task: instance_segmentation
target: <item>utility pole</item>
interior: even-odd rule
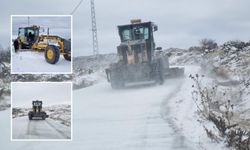
[[[92,26],[92,30],[93,46],[93,54],[98,60],[99,50],[98,45],[97,30],[96,20],[95,13],[95,9],[94,0],[90,0],[91,6],[91,14]]]

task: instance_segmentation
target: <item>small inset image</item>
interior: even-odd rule
[[[72,83],[68,82],[12,82],[11,87],[11,140],[16,141],[51,141],[49,140],[58,141],[71,141],[72,137]]]
[[[65,16],[34,16],[12,15],[11,18],[11,68],[11,73],[26,73],[30,74],[47,73],[72,73],[71,51],[72,49],[72,16],[69,15]]]

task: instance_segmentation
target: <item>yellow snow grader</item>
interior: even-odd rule
[[[45,53],[44,55],[47,62],[51,64],[54,64],[58,62],[61,53],[67,61],[71,61],[71,41],[55,35],[49,35],[49,31],[46,35],[39,35],[40,31],[40,26],[34,25],[33,26],[27,27],[20,27],[18,30],[18,37],[14,40],[14,44],[15,52],[26,49],[31,50],[44,51]]]
[[[158,29],[157,25],[152,22],[143,22],[139,19],[133,19],[130,24],[118,26],[118,30],[121,42],[119,46],[117,46],[117,53],[119,58],[118,62],[110,64],[110,67],[106,69],[107,79],[111,84],[111,88],[117,89],[122,88],[129,84],[142,84],[146,83],[151,82],[162,84],[166,78],[170,77],[183,76],[184,74],[184,68],[178,67],[170,67],[167,55],[164,55],[161,47],[156,47],[154,40],[153,32],[157,31]]]
[[[36,101],[32,101],[32,111],[29,111],[28,116],[29,120],[37,119],[41,119],[44,120],[50,116],[44,111],[42,111],[42,106],[43,102],[38,100],[34,100]]]

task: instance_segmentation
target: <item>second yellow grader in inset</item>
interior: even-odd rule
[[[18,30],[18,37],[14,40],[14,44],[15,52],[17,52],[20,50],[33,50],[44,51],[45,53],[44,55],[47,62],[51,64],[56,64],[59,60],[60,54],[64,56],[64,57],[67,61],[71,61],[71,39],[67,40],[63,38],[56,35],[49,35],[49,29],[48,27],[47,34],[48,35],[39,35],[40,31],[40,26],[34,25],[30,27],[20,27]]]

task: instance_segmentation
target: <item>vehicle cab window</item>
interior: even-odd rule
[[[18,35],[21,36],[25,36],[25,29],[24,28],[20,28],[19,31]]]
[[[126,29],[122,31],[122,40],[125,41],[131,40],[131,33],[129,29]]]

